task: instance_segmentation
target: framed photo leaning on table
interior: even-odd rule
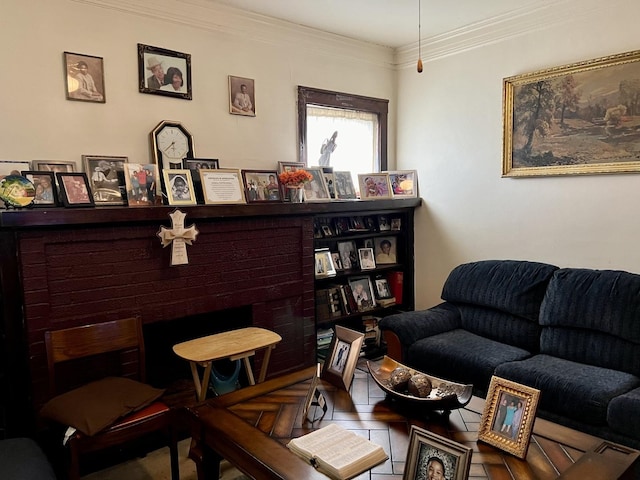
[[[35,190],[34,207],[55,207],[58,203],[57,198],[57,194],[55,186],[54,172],[30,171],[22,171],[21,175],[28,179],[34,184]]]
[[[104,156],[82,155],[84,168],[88,178],[92,194],[96,205],[126,205],[126,200],[122,194],[125,189],[125,183],[124,164],[128,162],[128,158],[120,156]]]
[[[433,478],[451,480],[466,480],[469,474],[472,452],[471,448],[419,427],[412,425],[410,432],[409,445],[404,469],[403,480],[429,479]]]
[[[84,172],[66,173],[57,172],[56,175],[57,182],[59,186],[61,199],[65,207],[84,207],[95,206],[95,204],[90,188],[87,176]]]
[[[169,205],[195,205],[196,201],[195,192],[190,170],[186,169],[172,169],[163,171],[164,184],[166,188],[166,193]]]
[[[338,325],[336,325],[335,330],[329,352],[323,365],[322,378],[341,388],[348,391],[352,382],[355,369],[364,338],[364,334]]]
[[[540,390],[495,376],[491,380],[486,398],[486,404],[481,419],[478,435],[478,440],[488,443],[520,458],[525,458],[529,444],[539,398]]]

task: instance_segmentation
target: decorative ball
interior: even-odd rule
[[[408,384],[408,390],[411,395],[422,398],[426,398],[432,390],[432,384],[430,380],[426,375],[422,374],[415,374],[409,379]]]
[[[389,385],[393,390],[398,391],[402,391],[406,390],[408,382],[411,377],[411,373],[407,368],[403,367],[396,367],[391,373],[389,380]]]

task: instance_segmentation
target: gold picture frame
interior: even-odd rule
[[[169,205],[193,205],[197,204],[194,186],[191,174],[191,170],[187,169],[172,169],[168,170],[163,170],[162,174],[163,176],[167,200]]]
[[[478,440],[490,444],[519,458],[525,458],[529,444],[540,394],[540,390],[499,377],[492,376],[487,395],[485,408],[482,415],[478,435]]]
[[[406,459],[403,480],[412,480],[432,478],[428,469],[433,468],[434,478],[445,478],[451,480],[466,480],[469,474],[472,454],[472,448],[466,446],[412,424],[410,432],[409,445]]]
[[[522,177],[587,174],[626,173],[640,172],[640,163],[637,159],[637,152],[640,147],[640,137],[637,132],[640,116],[633,98],[638,93],[634,83],[640,75],[640,50],[628,52],[510,77],[503,79],[503,177]]]
[[[199,170],[204,199],[204,203],[209,205],[214,204],[245,204],[246,202],[242,177],[240,169],[202,169]]]
[[[336,325],[329,351],[323,366],[321,377],[338,387],[348,391],[352,382],[356,365],[364,339],[364,334],[338,325]]]

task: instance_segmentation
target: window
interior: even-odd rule
[[[365,97],[298,86],[299,160],[309,166],[331,166],[336,171],[350,171],[357,187],[357,174],[387,170],[387,130],[388,100]],[[325,147],[333,138],[335,142],[335,149]]]

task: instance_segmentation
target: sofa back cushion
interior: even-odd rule
[[[622,271],[582,269],[560,269],[554,273],[541,307],[540,320],[542,329],[540,349],[542,353],[578,362],[622,371],[640,376],[640,276]]]
[[[459,265],[451,272],[443,287],[442,298],[447,301],[454,303],[461,303],[491,308],[537,322],[541,305],[548,283],[557,267],[552,265],[534,262],[509,260],[486,260]]]

